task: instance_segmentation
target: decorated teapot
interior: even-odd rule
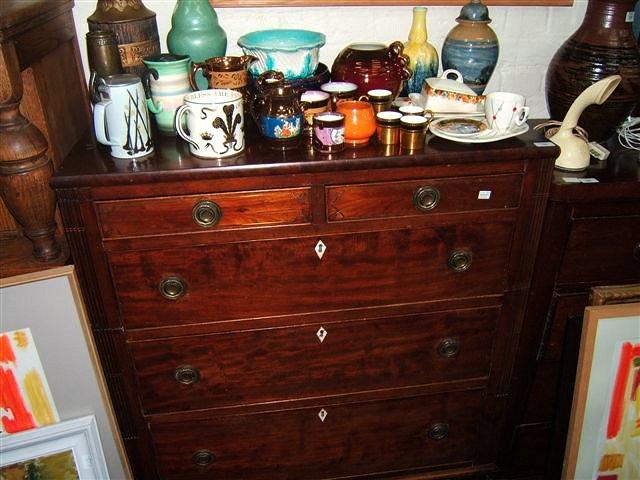
[[[300,96],[298,90],[285,85],[285,78],[283,72],[267,71],[259,76],[256,82],[256,95],[251,105],[251,113],[261,133],[268,141],[270,147],[280,150],[287,150],[297,147],[303,126],[303,119],[304,103],[299,100]]]

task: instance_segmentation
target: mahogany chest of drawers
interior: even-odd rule
[[[130,460],[137,478],[303,480],[349,478],[438,478],[494,471],[511,429],[507,407],[515,385],[512,380],[527,296],[556,150],[534,148],[532,135],[475,148],[431,138],[423,151],[409,155],[371,146],[326,158],[303,149],[281,154],[254,142],[240,157],[222,162],[198,160],[172,139],[161,139],[155,156],[144,163],[119,165],[89,141],[78,145],[53,179],[104,370]]]

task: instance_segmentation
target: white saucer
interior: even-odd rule
[[[515,127],[514,129],[503,133],[491,130],[485,130],[480,132],[467,134],[452,134],[444,131],[438,127],[440,122],[447,119],[438,119],[431,123],[429,128],[435,136],[449,140],[462,143],[486,143],[498,141],[510,138],[524,134],[529,130],[528,124],[524,123],[523,125]]]

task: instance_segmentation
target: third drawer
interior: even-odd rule
[[[130,343],[145,411],[151,414],[322,396],[386,388],[402,387],[488,376],[494,335],[499,308],[490,307],[481,309],[443,312],[343,322],[330,322],[297,326],[222,333]]]

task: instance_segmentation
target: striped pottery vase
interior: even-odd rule
[[[175,112],[183,103],[184,95],[191,92],[189,80],[190,58],[185,55],[162,54],[157,56],[147,57],[142,61],[147,69],[143,76],[145,86],[150,97],[147,101],[148,108],[154,115],[159,133],[166,135],[177,135],[174,125]]]
[[[499,54],[499,44],[496,34],[488,25],[491,21],[488,15],[488,8],[479,0],[472,0],[461,9],[460,15],[455,21],[459,24],[451,30],[447,36],[443,45],[441,58],[444,70],[453,69],[458,71],[462,74],[464,83],[470,87],[476,94],[481,95],[484,91],[497,63]]]
[[[412,75],[405,83],[404,94],[415,93],[420,93],[425,79],[430,78],[437,77],[439,64],[439,59],[438,54],[433,45],[428,42],[427,23],[427,8],[423,7],[414,7],[412,25],[409,34],[408,41],[404,45],[404,49],[403,53],[408,56],[410,60],[409,65]]]

